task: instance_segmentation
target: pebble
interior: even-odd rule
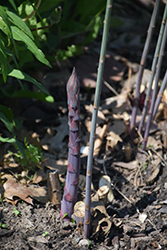
[[[81,241],[80,239],[79,246],[89,246],[90,244],[90,242],[86,239],[82,239]]]

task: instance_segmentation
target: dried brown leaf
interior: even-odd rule
[[[114,165],[127,169],[132,170],[136,169],[138,166],[138,161],[136,160],[126,163],[124,162],[114,162]]]
[[[43,139],[41,141],[42,145],[47,144],[49,147],[49,149],[54,150],[52,149],[56,150],[61,150],[63,146],[63,142],[62,144],[64,138],[69,135],[68,118],[67,116],[63,116],[61,120],[61,124],[57,127],[55,127],[56,132],[57,132],[55,136],[54,137],[52,131],[49,135],[49,131],[47,131],[47,133]]]
[[[68,160],[66,159],[61,159],[57,160],[52,157],[53,158],[49,157],[51,158],[46,159],[45,164],[44,166],[52,170],[57,170],[59,174],[65,174],[67,169],[68,164]]]
[[[106,151],[110,151],[109,150],[114,148],[118,143],[118,142],[122,142],[122,140],[119,135],[116,134],[112,131],[110,131],[107,136],[106,139],[107,140],[106,145]]]
[[[45,203],[47,200],[47,195],[46,190],[42,187],[38,188],[30,187],[23,186],[22,184],[18,182],[11,176],[9,176],[7,180],[3,186],[4,188],[5,193],[5,197],[7,200],[7,201],[12,203],[15,201],[15,197],[18,197],[28,203],[33,204],[33,202],[32,198]]]
[[[125,93],[127,92],[123,93],[117,96],[106,99],[104,104],[102,106],[102,110],[109,109],[111,109],[113,114],[116,114],[121,113],[121,114],[125,111],[127,106],[128,106],[127,99],[127,93]]]
[[[84,55],[80,57],[79,58],[75,66],[80,77],[81,86],[83,85],[86,87],[88,87],[95,88],[96,86],[97,70],[99,54],[92,54],[90,55]],[[121,80],[124,73],[126,67],[125,64],[118,59],[118,60],[112,56],[108,54],[107,53],[105,60],[104,78],[109,84],[113,85],[120,81]],[[107,87],[103,85],[102,88],[102,92],[105,91],[109,91]]]

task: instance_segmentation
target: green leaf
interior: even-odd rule
[[[24,158],[25,156],[25,152],[23,147],[21,143],[14,138],[4,138],[0,136],[0,141],[4,143],[11,143],[15,144],[15,145],[19,150],[22,154]]]
[[[45,56],[41,50],[39,49],[38,48],[34,42],[33,42],[31,38],[27,36],[24,32],[17,27],[15,26],[11,26],[12,33],[13,37],[15,40],[24,42],[27,46],[27,47],[34,55],[39,61],[45,64],[50,67],[51,67],[51,66],[49,62],[45,57]]]
[[[17,10],[14,0],[9,0],[9,1],[15,10],[16,12]]]
[[[0,63],[2,71],[2,75],[3,75],[4,82],[6,82],[7,78],[7,57],[6,53],[5,46],[2,40],[0,40]]]
[[[23,72],[19,70],[15,69],[14,69],[12,70],[8,73],[8,76],[11,76],[17,78],[21,80],[24,80],[30,82],[34,84],[45,93],[48,95],[50,94],[48,92],[43,85],[35,80],[35,79]]]
[[[10,43],[11,33],[10,25],[7,14],[6,13],[3,7],[1,5],[0,7],[0,18],[1,16],[0,21],[0,28],[8,37],[8,43]]]
[[[67,211],[63,216],[62,219],[64,219],[67,215],[68,217],[68,215]]]
[[[6,228],[8,227],[4,224],[0,222],[0,227],[2,228]]]
[[[53,103],[54,102],[54,98],[50,95],[48,96],[46,96],[45,100],[48,102]]]
[[[12,138],[4,138],[0,136],[0,141],[4,143],[16,143],[16,139]]]
[[[4,124],[9,131],[13,134],[14,134],[14,126],[12,122],[1,112],[0,113],[0,119]]]
[[[46,101],[52,103],[54,102],[54,98],[52,96],[48,95],[47,95],[44,93],[39,92],[35,93],[37,92],[27,91],[28,90],[24,91],[20,90],[21,91],[16,91],[11,94],[9,94],[6,92],[2,90],[2,93],[6,96],[14,98],[21,98],[19,97],[26,98],[31,98],[43,101]]]
[[[33,40],[34,40],[34,38],[31,31],[24,21],[22,21],[22,20],[19,16],[14,13],[10,11],[7,11],[7,15],[10,17],[10,21],[14,24],[25,33]]]

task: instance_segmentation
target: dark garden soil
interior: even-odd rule
[[[43,83],[55,100],[53,104],[27,99],[11,100],[11,106],[17,110],[15,115],[24,119],[23,127],[17,133],[18,139],[23,142],[26,136],[29,143],[43,148],[45,159],[36,171],[36,175],[31,178],[25,177],[22,166],[13,162],[6,152],[15,150],[8,144],[0,144],[0,171],[3,182],[0,188],[0,250],[16,250],[83,249],[142,250],[167,249],[167,142],[166,107],[163,103],[156,121],[151,128],[147,151],[143,153],[138,144],[132,143],[125,125],[123,114],[126,110],[130,117],[132,108],[127,93],[133,94],[144,40],[151,15],[152,6],[148,4],[150,1],[115,1],[115,9],[112,14],[121,20],[122,25],[111,31],[107,53],[104,79],[115,90],[111,90],[103,83],[99,116],[97,120],[97,138],[106,124],[108,127],[107,132],[101,137],[102,143],[99,154],[94,158],[92,198],[97,193],[99,179],[106,174],[111,178],[114,199],[99,203],[92,208],[91,234],[88,242],[83,237],[83,226],[78,227],[74,222],[63,221],[60,217],[60,206],[48,198],[47,170],[57,170],[61,185],[59,193],[63,194],[63,185],[66,173],[68,153],[68,128],[67,117],[68,113],[65,87],[74,65],[81,83],[81,93],[80,97],[81,105],[81,145],[84,150],[88,144],[92,111],[91,107],[94,97],[96,74],[101,39],[101,35],[86,49],[84,54],[61,63],[58,68],[57,63],[53,64],[53,69],[43,68],[33,72],[33,77]],[[157,28],[152,42],[143,80],[143,84],[147,84],[150,74],[150,67],[158,32]],[[85,175],[86,169],[87,155],[81,154],[81,176]],[[84,200],[85,190],[85,183],[79,186],[78,200]],[[8,136],[5,129],[2,125],[1,132]],[[141,111],[137,117],[137,124],[141,118]],[[164,60],[163,68],[167,68]],[[159,14],[158,23],[161,19]],[[33,191],[39,190],[37,194]]]

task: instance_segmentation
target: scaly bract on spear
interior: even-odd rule
[[[68,166],[67,170],[66,181],[64,189],[64,193],[61,206],[61,217],[69,221],[73,212],[73,208],[77,198],[78,188],[79,179],[80,165],[80,120],[79,116],[80,112],[80,107],[79,94],[80,88],[75,69],[74,67],[72,74],[67,83],[67,89],[68,107],[69,111],[68,115],[69,133],[69,143],[68,148],[69,146],[68,161]]]

